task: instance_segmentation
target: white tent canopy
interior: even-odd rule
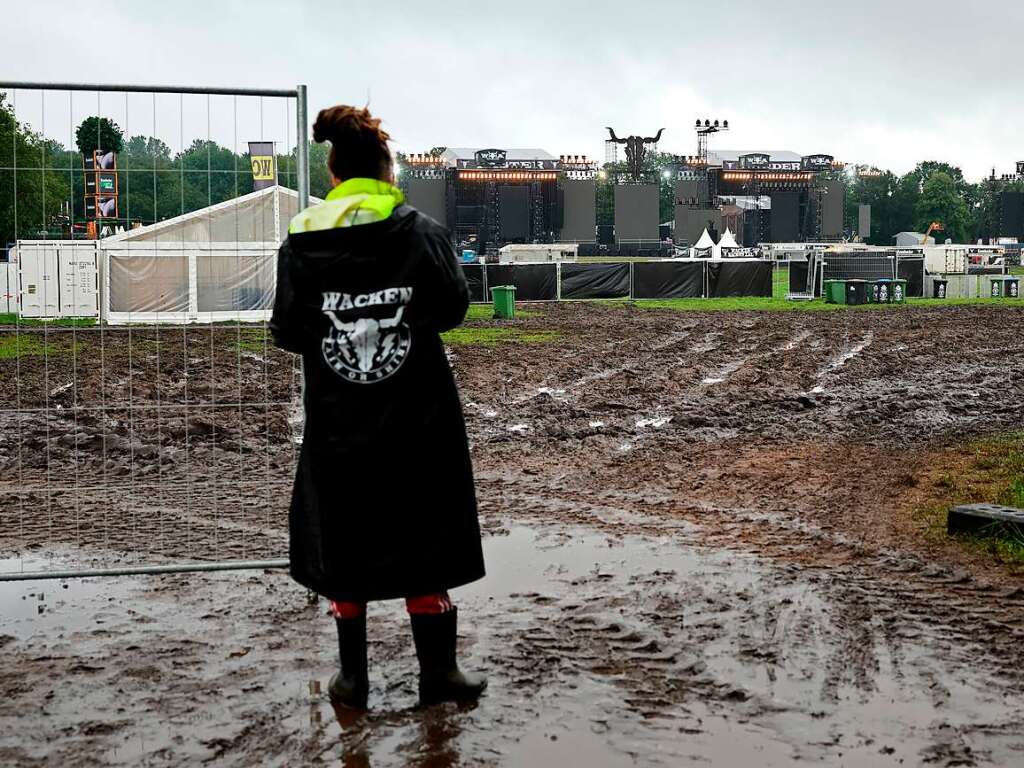
[[[272,186],[220,203],[146,226],[121,233],[104,239],[103,243],[156,242],[185,243],[280,242],[286,234],[289,221],[298,211],[298,197],[296,191],[282,186]],[[322,201],[311,199],[311,205]]]
[[[269,319],[276,287],[276,258],[278,246],[287,233],[289,220],[298,212],[298,193],[285,187],[274,186],[153,224],[99,240],[104,283],[104,315],[109,322],[173,322],[256,321]]]
[[[729,228],[727,228],[725,233],[717,246],[722,249],[734,249],[740,247],[736,241],[734,236],[731,232]]]
[[[728,227],[725,233],[717,245],[712,248],[712,259],[718,260],[730,255],[728,251],[740,249]]]
[[[713,248],[715,244],[706,228],[705,228],[701,236],[697,242],[693,247],[699,250],[705,250]]]

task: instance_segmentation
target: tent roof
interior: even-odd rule
[[[507,160],[515,161],[530,160],[545,160],[552,161],[558,159],[542,148],[507,148],[505,150]],[[459,160],[474,160],[476,153],[484,148],[474,148],[456,147],[454,148],[447,148],[441,157],[453,164]]]
[[[699,249],[706,249],[714,247],[714,242],[711,238],[707,229],[705,228],[701,236],[697,242],[693,247]]]
[[[710,166],[721,165],[724,161],[736,162],[742,155],[757,154],[764,154],[769,156],[771,162],[798,162],[802,160],[802,155],[791,151],[781,150],[743,150],[715,149],[708,151],[708,158]]]
[[[275,197],[277,198],[280,228],[286,231],[289,220],[298,210],[298,198],[296,190],[276,185],[142,227],[126,231],[104,239],[107,243],[126,242],[137,240],[171,240],[182,234],[183,239],[191,241],[198,238],[191,236],[184,236],[184,232],[193,232],[197,229],[206,231],[206,237],[199,235],[198,239],[213,242],[236,240],[245,241],[272,241],[280,239],[280,233],[270,231],[274,229],[272,212]],[[310,197],[310,204],[322,203],[321,199]],[[272,214],[267,216],[268,206]],[[254,237],[258,229],[260,237]]]
[[[719,243],[719,248],[740,248],[729,228],[727,227],[726,231]]]

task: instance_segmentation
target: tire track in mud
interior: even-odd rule
[[[1001,582],[947,557],[931,560],[904,531],[884,531],[915,459],[938,441],[1017,424],[1024,415],[1018,311],[980,307],[864,313],[676,313],[595,306],[550,306],[516,326],[561,332],[560,343],[458,349],[453,364],[464,395],[492,571],[488,579],[456,596],[468,619],[460,642],[469,666],[484,665],[492,678],[492,693],[475,711],[416,712],[412,653],[401,611],[371,616],[375,711],[332,743],[317,695],[277,690],[283,678],[299,690],[312,678],[325,683],[334,663],[329,625],[308,629],[316,610],[301,610],[301,590],[262,594],[259,576],[241,589],[213,581],[200,595],[173,581],[134,606],[146,626],[161,620],[159,636],[141,644],[135,625],[114,626],[107,605],[101,626],[72,645],[64,638],[20,663],[39,691],[56,688],[51,669],[62,668],[61,692],[123,688],[168,760],[210,757],[242,765],[291,765],[338,758],[497,765],[510,755],[542,765],[557,735],[572,760],[677,765],[697,759],[725,764],[858,763],[1014,764],[1024,741],[1019,653],[1024,639],[1024,589],[1018,577]],[[84,492],[77,500],[88,513],[87,553],[108,556],[112,546],[139,546],[135,531],[108,527],[118,513],[164,522],[167,551],[183,551],[188,519],[167,506],[220,511],[192,529],[191,546],[237,552],[241,541],[275,550],[283,540],[287,491],[274,485],[278,507],[252,504],[261,484],[234,483],[237,473],[265,477],[269,432],[271,475],[286,477],[294,448],[288,419],[295,388],[283,379],[261,389],[253,368],[188,390],[207,403],[243,392],[285,403],[267,431],[227,414],[210,415],[192,446],[209,475],[231,469],[224,482],[205,486],[186,468],[163,467],[156,476],[207,494],[202,507],[170,487],[133,495],[134,510],[107,493]],[[83,764],[130,732],[109,700],[82,732],[50,740],[69,765]],[[66,420],[34,425],[31,440],[51,429],[50,461],[20,466],[28,483],[90,456],[59,442],[74,426]],[[0,528],[0,545],[19,551],[69,537],[73,507],[55,496],[58,527]],[[49,706],[41,727],[78,727],[73,711],[37,701],[28,682],[7,687],[12,707]],[[154,724],[201,715],[202,744],[188,755]],[[164,398],[183,398],[182,372],[140,357]],[[189,605],[211,623],[200,637],[174,623]],[[204,360],[234,362],[231,332]],[[155,472],[166,443],[137,461]],[[127,386],[113,354],[106,382]],[[158,388],[138,386],[136,406],[155,400]],[[729,367],[721,383],[701,387],[700,379]],[[237,650],[222,645],[240,638],[256,638]],[[137,409],[135,426],[157,423]],[[213,333],[198,338],[208,351]],[[822,379],[826,392],[808,393]]]
[[[659,718],[695,702],[735,713],[737,707],[755,721],[792,708],[757,690],[756,680],[737,688],[736,675],[715,674],[699,649],[731,637],[727,657],[772,663],[774,682],[788,674],[815,681],[815,703],[804,715],[829,720],[853,698],[863,705],[898,690],[903,699],[926,695],[937,713],[947,712],[948,721],[936,721],[934,742],[921,746],[928,756],[947,755],[983,759],[969,743],[994,728],[1009,745],[1024,734],[1024,703],[1018,695],[1023,677],[1016,654],[1024,638],[1024,590],[1003,591],[1000,609],[991,608],[992,589],[958,573],[928,565],[912,557],[899,558],[853,546],[846,537],[751,510],[708,510],[682,515],[695,525],[666,527],[664,516],[646,517],[627,506],[610,504],[607,493],[595,500],[585,493],[560,490],[556,506],[538,503],[551,498],[535,487],[522,495],[511,478],[501,478],[500,509],[533,510],[540,519],[569,518],[607,533],[612,538],[646,535],[711,552],[734,549],[776,564],[782,574],[763,576],[756,594],[729,594],[737,579],[726,570],[711,580],[704,593],[672,602],[661,596],[657,610],[645,610],[656,575],[630,582],[644,585],[644,596],[617,591],[613,580],[606,581],[609,608],[627,605],[644,618],[638,624],[627,619],[609,624],[588,618],[601,598],[580,594],[581,583],[573,581],[575,602],[561,606],[567,612],[582,610],[584,618],[552,618],[545,633],[522,651],[525,657],[558,659],[559,668],[610,676],[627,689],[624,704],[643,718]],[[703,600],[700,627],[682,646],[672,626]],[[718,515],[728,515],[733,529],[717,531]],[[942,682],[956,680],[958,707]],[[530,596],[548,608],[559,603],[543,595]],[[935,713],[917,718],[917,737]],[[750,614],[744,619],[729,618],[739,605]],[[832,549],[838,565],[824,566]],[[975,715],[985,713],[996,720],[974,721]],[[593,578],[598,581],[612,576],[599,572]],[[777,589],[786,593],[781,599],[770,594]],[[813,561],[794,565],[813,553]]]

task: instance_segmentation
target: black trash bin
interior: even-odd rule
[[[846,281],[846,303],[849,305],[861,305],[868,303],[868,286],[865,280],[854,279]]]
[[[1019,280],[1016,278],[1006,278],[1004,281],[1004,296],[1010,298],[1019,298]]]
[[[932,298],[939,299],[945,299],[947,296],[947,292],[948,280],[944,279],[933,279],[933,291]]]

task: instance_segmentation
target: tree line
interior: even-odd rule
[[[0,92],[0,248],[19,238],[62,237],[85,220],[83,154],[98,148],[118,152],[119,216],[124,226],[157,222],[252,192],[253,186],[248,152],[240,153],[201,138],[177,153],[159,138],[141,135],[125,137],[118,126],[106,118],[88,117],[76,130],[76,147],[68,148],[20,123]],[[894,234],[901,231],[925,231],[932,220],[944,223],[944,236],[961,243],[999,236],[1000,193],[1007,191],[1024,191],[1024,182],[988,177],[976,183],[967,182],[960,168],[942,162],[926,161],[902,176],[890,172],[835,172],[829,176],[843,185],[845,192],[844,224],[847,235],[856,231],[859,204],[872,207],[872,227],[867,243],[889,245]],[[660,180],[660,221],[669,221],[674,217],[676,157],[669,153],[651,152],[643,170]],[[597,224],[613,224],[613,181],[616,174],[625,172],[624,162],[605,165],[606,176],[597,181]],[[310,193],[323,198],[331,188],[326,165],[328,146],[314,143],[310,147]],[[296,160],[294,152],[277,156],[280,184],[296,188]]]
[[[85,223],[85,173],[82,156],[98,149],[116,152],[120,225],[152,224],[254,191],[249,152],[237,153],[212,141],[198,138],[182,151],[175,152],[161,139],[146,135],[124,136],[117,124],[105,118],[88,117],[76,130],[76,147],[69,148],[17,122],[13,111],[0,92],[0,249],[17,239],[67,237],[72,226]],[[314,144],[311,148],[311,193],[321,198],[329,188],[326,166],[326,147]],[[295,189],[297,161],[294,152],[277,156],[279,183]]]

